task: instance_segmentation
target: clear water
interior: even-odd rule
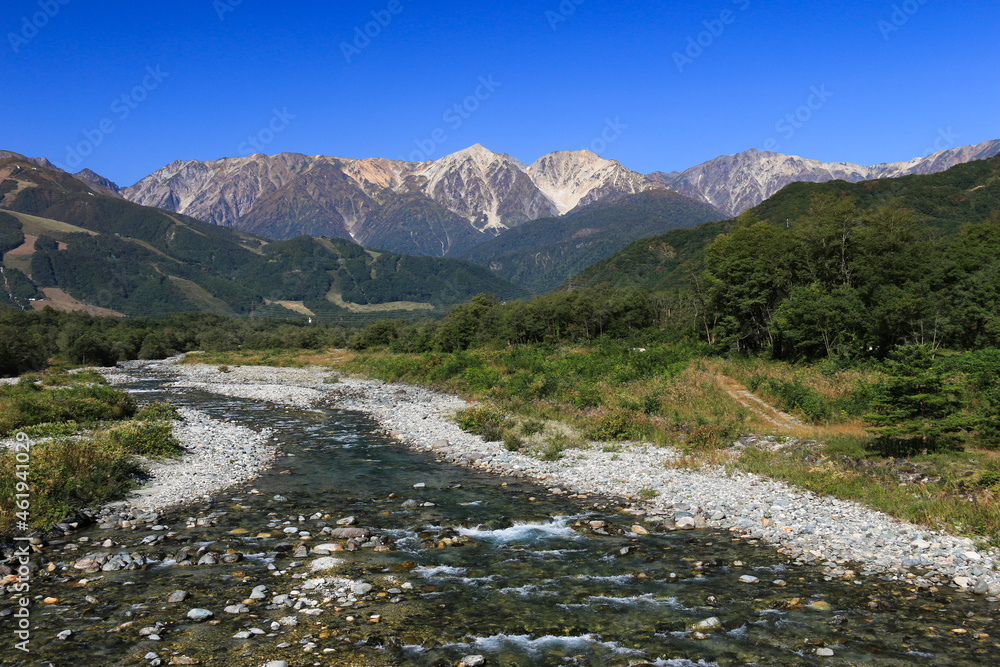
[[[161,521],[178,534],[161,546],[138,546],[152,532],[87,529],[69,539],[91,538],[76,551],[49,549],[38,561],[70,564],[109,537],[159,561],[143,570],[94,574],[65,570],[37,575],[32,593],[59,598],[58,604],[34,604],[31,655],[3,647],[0,664],[48,665],[140,665],[149,651],[158,652],[166,664],[182,654],[212,665],[260,665],[281,658],[294,665],[452,665],[468,654],[485,655],[488,665],[826,665],[1000,664],[1000,628],[994,619],[998,605],[949,589],[923,594],[876,579],[826,581],[820,568],[793,565],[772,548],[732,540],[729,533],[710,530],[642,536],[593,534],[586,522],[600,519],[628,529],[635,521],[614,498],[580,500],[548,495],[537,485],[453,467],[398,445],[364,415],[332,409],[304,411],[190,391],[161,393],[159,378],[139,378],[133,386],[145,400],[166,399],[255,427],[273,427],[285,453],[271,470],[245,488],[230,489],[209,501],[165,514]],[[237,640],[232,635],[253,626],[270,632],[270,621],[295,613],[253,605],[250,614],[227,616],[222,607],[246,598],[254,586],[267,583],[273,594],[291,592],[309,560],[274,551],[277,544],[298,542],[267,524],[288,519],[322,539],[309,517],[318,512],[335,519],[354,514],[361,524],[394,537],[395,552],[337,552],[347,563],[331,575],[367,580],[374,587],[363,607],[336,609],[335,601],[318,617],[299,616],[300,624],[274,635]],[[248,554],[241,563],[188,567],[171,565],[171,557],[184,545]],[[723,628],[698,639],[688,626],[715,615]],[[195,624],[184,617],[194,606],[213,610],[218,624]],[[139,628],[164,623],[161,642],[140,639]],[[186,528],[186,518],[215,516],[218,525]],[[166,603],[169,593],[180,588],[192,594],[183,604]],[[469,539],[468,545],[435,548],[444,537]],[[409,498],[434,507],[403,508]],[[757,585],[738,582],[745,573],[759,578]],[[815,655],[819,646],[834,650],[833,658]],[[66,628],[76,631],[68,640],[53,639]],[[399,594],[387,592],[407,582],[413,586]],[[303,640],[316,644],[311,653],[303,652]],[[269,564],[288,574],[273,577]]]

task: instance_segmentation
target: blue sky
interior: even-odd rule
[[[477,143],[529,163],[552,150],[588,148],[640,172],[681,170],[720,155],[756,147],[823,160],[869,164],[907,159],[942,148],[1000,138],[1000,4],[992,0],[914,0],[795,3],[757,0],[719,0],[707,2],[640,2],[633,0],[542,0],[469,3],[398,0],[275,3],[261,0],[196,0],[91,3],[83,0],[7,0],[2,18],[0,148],[46,157],[72,171],[88,167],[126,186],[171,161],[287,151],[353,157],[434,159]]]

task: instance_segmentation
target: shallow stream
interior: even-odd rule
[[[554,496],[538,485],[452,466],[398,444],[363,414],[332,409],[302,410],[190,391],[164,391],[162,378],[138,376],[133,386],[144,400],[166,400],[254,427],[272,427],[285,455],[260,479],[196,505],[164,513],[158,521],[167,531],[88,528],[35,556],[39,563],[57,563],[55,571],[38,573],[33,592],[59,600],[34,604],[32,654],[25,655],[4,646],[0,665],[145,665],[153,652],[166,664],[262,665],[273,659],[292,665],[453,665],[468,655],[483,655],[487,665],[747,665],[1000,665],[998,605],[949,588],[930,594],[870,577],[827,580],[820,566],[794,565],[771,547],[738,541],[722,531],[656,532],[620,498]],[[393,544],[392,550],[373,549],[374,543],[329,555],[344,561],[331,571],[309,572],[318,555],[299,550],[334,541],[321,531],[348,516]],[[141,555],[148,564],[137,570],[88,573],[70,568],[77,559],[98,551]],[[245,554],[240,562],[181,566],[176,555],[183,547],[202,552]],[[317,601],[315,616],[270,604],[281,593]],[[213,611],[211,621],[195,622],[185,616],[194,607]],[[140,636],[140,629],[159,624],[157,642]],[[318,577],[338,578],[311,591],[305,583]],[[248,612],[229,615],[223,608],[246,601]],[[254,587],[267,585],[266,599],[249,601]],[[722,627],[690,628],[714,616]],[[306,541],[284,531],[293,527],[312,534]],[[177,589],[189,593],[183,602],[166,602]],[[654,531],[646,536],[630,532],[636,523]],[[0,619],[8,638],[12,618]],[[55,636],[68,628],[74,633],[64,640]]]

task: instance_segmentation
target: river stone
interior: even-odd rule
[[[167,599],[167,602],[172,603],[177,603],[182,602],[188,598],[189,594],[185,591],[181,590],[177,590],[170,594]]]
[[[199,559],[197,564],[200,566],[205,565],[213,565],[217,564],[217,560],[215,556],[210,553],[206,553]]]
[[[485,657],[481,655],[478,654],[466,656],[461,660],[460,665],[463,667],[480,667],[485,664]]]
[[[359,538],[366,539],[371,535],[370,530],[366,528],[348,527],[342,527],[331,530],[330,536],[335,539],[346,539]]]
[[[336,524],[340,526],[351,526],[356,524],[357,520],[355,516],[348,516],[337,521]]]
[[[74,633],[73,629],[69,629],[59,632],[55,637],[60,640],[66,640],[70,638]]]
[[[631,532],[638,535],[648,535],[649,531],[643,526],[637,524],[631,527]]]
[[[680,513],[675,516],[674,521],[677,528],[683,530],[693,530],[696,526],[696,521],[692,515],[685,513]]]
[[[236,604],[224,607],[224,612],[230,614],[240,614],[247,613],[250,611],[248,606],[244,604]]]
[[[251,632],[247,631],[242,631],[233,635],[233,639],[247,639],[253,636]]]
[[[344,564],[344,560],[328,556],[324,556],[313,560],[310,564],[311,571],[315,572],[337,568]]]
[[[978,595],[987,595],[990,591],[990,586],[986,576],[984,576],[979,578],[975,584],[973,592]]]
[[[274,660],[276,661],[271,661],[265,664],[264,667],[288,667],[287,662],[283,660]]]
[[[213,612],[206,609],[194,608],[187,613],[187,618],[199,622],[204,621],[214,616]]]
[[[970,578],[962,576],[958,576],[953,579],[953,583],[959,587],[965,589],[969,588],[972,584],[972,580]]]
[[[831,657],[835,655],[834,651],[828,648],[818,648],[816,651],[816,655],[820,657]]]
[[[712,616],[689,626],[689,630],[704,632],[711,632],[721,630],[722,626],[721,620],[717,617]]]
[[[274,496],[273,495],[273,500],[277,502],[286,502],[289,500],[284,496],[283,496],[279,494]]]
[[[343,550],[342,545],[335,543],[326,543],[315,546],[312,551],[318,555],[329,555],[334,552]]]
[[[759,582],[759,578],[749,575],[744,575],[739,578],[741,583],[750,584],[755,584]]]

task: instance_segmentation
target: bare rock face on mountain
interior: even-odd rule
[[[348,238],[368,245],[412,253],[437,255],[454,254],[527,221],[557,215],[602,198],[664,187],[650,179],[587,151],[553,153],[528,167],[506,154],[494,153],[478,144],[438,160],[419,163],[388,160],[381,158],[353,159],[293,154],[263,155],[207,161],[175,161],[122,191],[126,199],[186,214],[211,222],[281,239],[303,234]]]
[[[734,216],[762,202],[790,183],[799,181],[822,182],[838,179],[854,182],[913,174],[937,173],[960,163],[986,158],[1000,153],[1000,139],[976,145],[945,150],[909,161],[866,166],[842,162],[830,163],[753,149],[733,155],[719,157],[679,173],[667,174],[658,171],[650,176],[660,183],[689,196],[711,204],[729,216]]]
[[[423,193],[450,210],[473,220],[478,229],[505,229],[527,221],[554,214],[555,207],[528,177],[523,164],[506,154],[496,154],[477,144],[469,148],[444,157],[419,170],[411,177]]]
[[[535,184],[556,207],[558,214],[564,214],[576,208],[610,196],[636,193],[664,187],[648,177],[625,168],[618,162],[602,158],[589,151],[559,151],[544,156],[528,167],[527,173]]]

